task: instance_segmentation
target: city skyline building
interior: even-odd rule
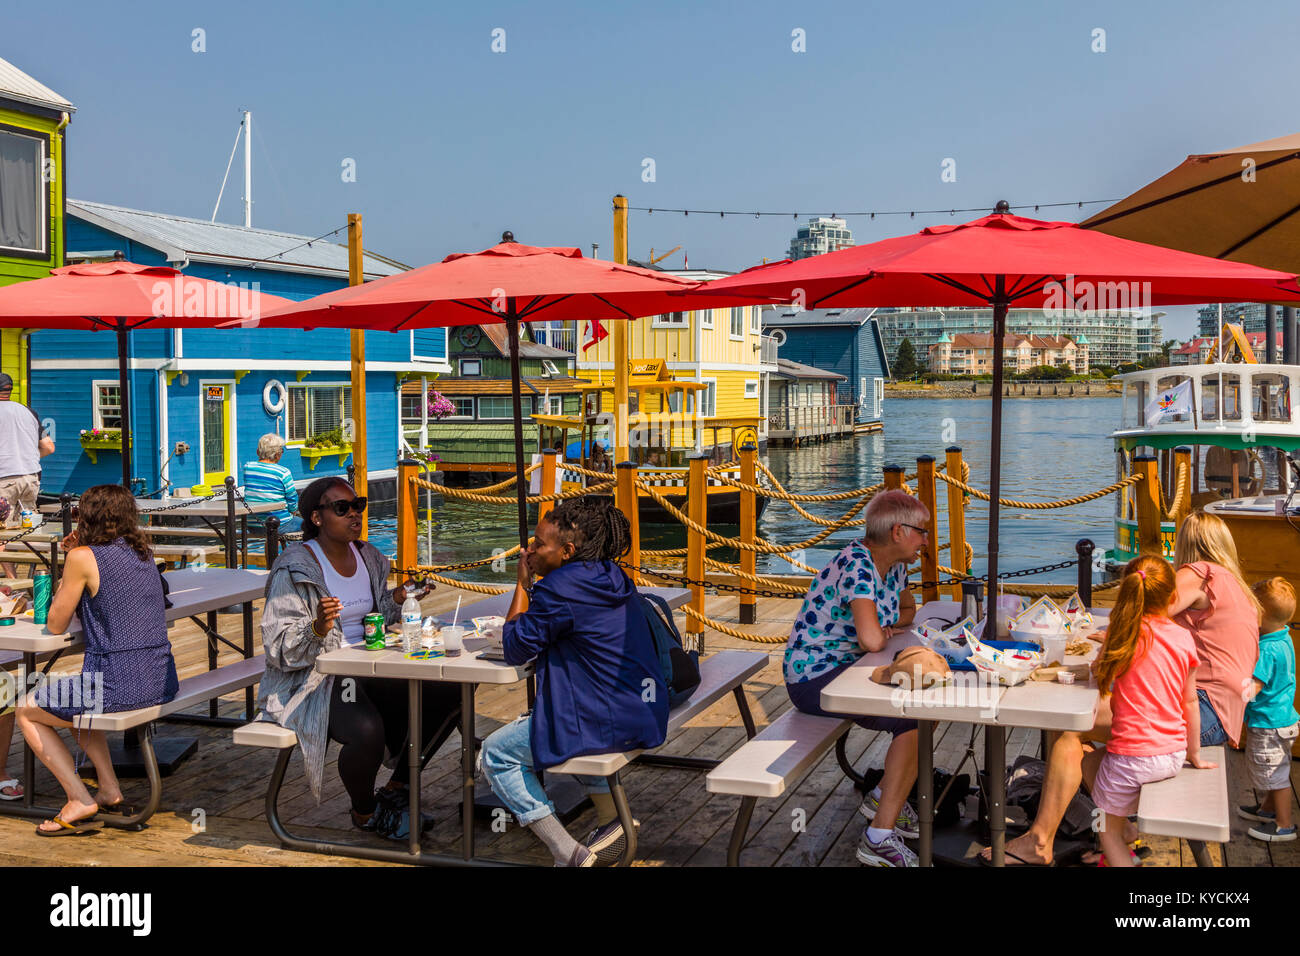
[[[796,260],[834,251],[856,245],[846,220],[828,217],[816,217],[809,219],[805,225],[797,229],[795,237],[791,241],[788,254],[790,259]]]

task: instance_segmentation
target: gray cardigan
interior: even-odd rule
[[[293,543],[274,561],[266,586],[266,599],[261,624],[266,669],[260,685],[257,719],[274,722],[295,732],[303,754],[310,789],[319,805],[328,736],[329,704],[334,677],[317,672],[314,665],[318,655],[342,646],[342,631],[338,620],[324,638],[317,637],[312,627],[322,595],[328,594],[322,568],[311,551],[304,543]],[[400,619],[400,610],[386,587],[391,561],[369,543],[358,542],[358,550],[369,575],[375,610],[390,624]]]

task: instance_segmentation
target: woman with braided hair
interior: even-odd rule
[[[507,663],[517,666],[535,660],[536,694],[535,710],[498,729],[483,742],[482,768],[498,798],[549,848],[557,865],[589,867],[619,859],[627,841],[604,778],[580,777],[598,811],[598,827],[581,845],[567,833],[535,772],[581,755],[654,748],[666,739],[668,694],[652,637],[635,586],[616,561],[631,545],[629,522],[608,497],[586,496],[560,502],[537,526],[535,536],[520,559],[517,585],[504,627],[503,650]]]

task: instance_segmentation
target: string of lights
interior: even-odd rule
[[[976,207],[908,210],[884,210],[853,212],[776,212],[772,211],[681,209],[658,207],[640,207],[628,206],[629,211],[644,211],[649,215],[656,213],[680,214],[687,216],[694,214],[724,218],[728,215],[737,216],[792,218],[797,220],[800,216],[837,218],[868,217],[873,220],[878,217],[893,216],[906,216],[913,219],[917,214],[926,215],[968,213],[991,212],[987,206]],[[1115,203],[1116,199],[1102,200],[1089,200],[1011,205],[1012,210],[1032,210],[1037,212],[1042,209],[1073,206],[1080,209],[1086,205]]]
[[[313,243],[335,235],[347,229],[347,225],[344,225],[321,235],[300,243],[290,248],[264,258],[249,260],[246,264],[251,266],[259,262],[270,262],[298,249],[307,246],[311,246]]]

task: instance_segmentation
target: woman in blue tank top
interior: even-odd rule
[[[167,632],[164,588],[131,494],[118,485],[91,487],[79,500],[78,528],[62,542],[66,557],[60,584],[48,612],[47,629],[54,634],[67,630],[75,611],[81,623],[86,648],[80,675],[59,675],[41,683],[18,708],[17,719],[29,746],[64,788],[67,800],[57,817],[36,827],[41,836],[63,836],[99,827],[98,812],[127,812],[109,754],[105,731],[94,730],[94,714],[125,711],[172,701],[179,688]],[[92,796],[80,778],[74,759],[54,728],[76,729],[78,742],[93,763],[99,784],[98,799]]]

